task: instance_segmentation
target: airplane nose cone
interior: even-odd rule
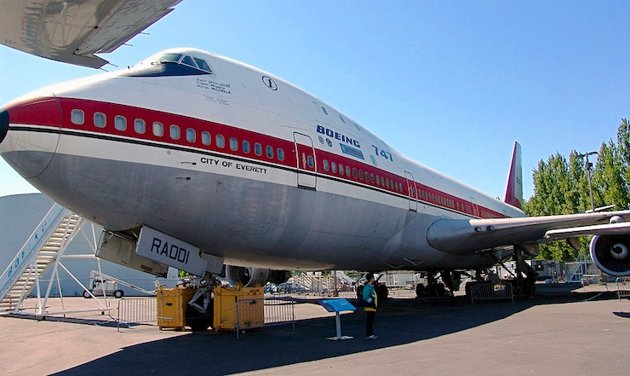
[[[0,112],[0,142],[1,144],[5,137],[8,132],[9,126],[9,116],[8,111],[7,111],[3,109]]]

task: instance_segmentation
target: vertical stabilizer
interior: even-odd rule
[[[521,156],[521,147],[519,143],[515,141],[513,152],[504,198],[504,202],[516,207],[522,209],[523,199],[522,167]]]

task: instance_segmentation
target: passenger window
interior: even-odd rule
[[[106,115],[102,113],[98,112],[97,111],[94,115],[94,125],[99,128],[104,128],[106,125]]]
[[[359,170],[358,173],[359,171],[359,178],[362,182],[364,179],[364,174],[363,170]]]
[[[186,133],[186,140],[191,143],[194,143],[196,140],[196,132],[195,130],[191,128],[187,128]]]
[[[337,172],[337,166],[336,162],[331,162],[331,169],[333,174],[336,174]]]
[[[245,140],[243,140],[242,143],[242,149],[244,153],[249,154],[251,150],[249,141]]]
[[[73,109],[71,112],[71,122],[76,125],[83,125],[84,123],[84,112],[81,110],[77,109]]]
[[[255,143],[254,146],[254,151],[257,156],[261,156],[262,154],[262,145],[259,143]]]
[[[339,174],[342,176],[346,175],[345,174],[344,166],[340,163],[339,166]]]
[[[175,140],[179,140],[180,138],[180,130],[179,126],[172,124],[171,124],[169,128],[169,132],[171,139]]]
[[[284,161],[285,157],[284,150],[282,148],[278,148],[277,151],[277,156],[278,160],[283,161]]]
[[[120,131],[125,131],[127,126],[126,118],[123,116],[118,115],[116,116],[115,117],[115,128]]]
[[[351,175],[351,168],[348,166],[346,166],[346,174],[349,178]]]
[[[136,118],[134,121],[134,131],[138,134],[144,134],[146,131],[146,125],[144,120]]]
[[[201,134],[201,140],[204,145],[210,145],[211,143],[211,137],[210,133],[206,131],[202,131]]]
[[[164,131],[163,124],[159,122],[154,122],[153,125],[153,134],[157,137],[161,137],[164,135]]]
[[[234,137],[230,137],[229,141],[230,149],[230,150],[235,151],[239,150],[238,149],[238,140]]]
[[[352,168],[352,175],[354,179],[357,179],[358,177],[358,172],[356,168]]]
[[[274,151],[273,147],[268,145],[267,147],[266,145],[266,156],[271,159],[274,157]]]
[[[370,173],[370,179],[371,183],[375,183],[375,175],[372,173]]]
[[[380,179],[378,175],[375,176],[376,184],[376,185],[380,186],[381,185],[380,183]]]
[[[307,163],[309,168],[313,169],[315,166],[314,159],[312,155],[309,155],[307,158]]]
[[[216,137],[216,143],[217,147],[222,149],[225,147],[225,143],[224,136],[220,134],[217,134]]]
[[[325,172],[328,172],[330,168],[328,160],[323,160],[323,168]]]

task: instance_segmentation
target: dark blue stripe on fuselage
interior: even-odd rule
[[[179,76],[204,75],[211,74],[207,72],[190,66],[181,64],[165,62],[165,63],[154,64],[142,69],[134,69],[127,72],[123,72],[121,75],[129,77],[156,77]]]

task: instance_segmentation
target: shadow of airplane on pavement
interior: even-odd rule
[[[476,327],[502,319],[540,304],[559,304],[578,301],[574,298],[540,298],[532,300],[522,300],[511,303],[492,303],[472,305],[462,303],[438,304],[419,304],[411,299],[392,299],[377,312],[375,329],[380,338],[374,341],[365,339],[365,318],[362,312],[342,315],[342,335],[354,336],[355,340],[341,341],[330,341],[325,338],[335,336],[335,317],[327,317],[297,321],[294,331],[288,326],[269,327],[262,330],[249,331],[237,339],[234,333],[195,333],[126,347],[120,351],[56,374],[64,376],[99,374],[127,374],[131,373],[161,375],[187,374],[202,375],[218,375],[260,370],[358,353],[416,342],[446,335]]]

